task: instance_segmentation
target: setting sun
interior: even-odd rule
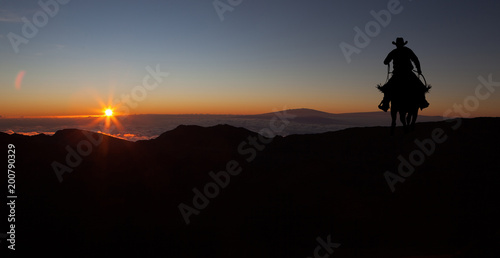
[[[106,109],[104,113],[105,113],[106,116],[112,116],[113,115],[113,111],[110,109]]]

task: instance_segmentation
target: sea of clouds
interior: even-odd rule
[[[27,135],[45,134],[51,135],[59,130],[72,128],[105,133],[115,137],[132,141],[152,139],[167,131],[174,129],[180,125],[197,125],[205,127],[214,126],[220,124],[226,124],[237,127],[242,127],[255,132],[269,127],[271,114],[265,115],[249,115],[245,116],[231,115],[133,115],[113,119],[119,122],[119,126],[114,126],[112,130],[106,130],[103,117],[54,118],[0,118],[0,132],[17,133]],[[381,126],[390,126],[390,114],[380,112],[341,114],[331,114],[325,113],[320,115],[314,114],[292,113],[293,117],[280,135],[285,136],[295,134],[313,134],[340,130],[352,127]],[[441,117],[424,117],[419,117],[419,121],[440,121]]]

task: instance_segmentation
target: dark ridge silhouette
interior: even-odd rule
[[[211,127],[191,126],[181,125],[171,131],[166,132],[162,134],[153,141],[156,142],[161,142],[162,144],[166,141],[183,141],[186,145],[190,145],[184,141],[192,141],[193,145],[196,142],[202,145],[212,143],[216,144],[221,141],[228,141],[241,140],[241,138],[249,135],[249,130],[242,128],[237,128],[225,124],[223,125],[218,125]],[[148,142],[147,140],[142,142]]]
[[[499,229],[500,164],[498,160],[500,140],[500,118],[476,118],[436,122],[418,123],[414,133],[392,137],[386,136],[387,127],[352,128],[328,133],[277,137],[260,142],[258,135],[245,129],[222,125],[212,127],[180,126],[149,141],[130,142],[95,133],[71,129],[59,131],[52,136],[43,135],[31,136],[0,134],[1,146],[16,145],[16,178],[18,195],[16,211],[16,252],[27,257],[47,252],[56,257],[101,257],[114,255],[132,257],[314,257],[318,237],[332,236],[330,241],[341,244],[330,257],[498,257]],[[205,185],[215,180],[208,173],[227,170],[227,163],[233,160],[239,164],[242,173],[230,177],[229,183],[196,215],[191,215],[187,226],[177,206],[182,203],[193,207],[194,188],[203,190]],[[102,137],[102,141],[69,173],[65,173],[61,184],[51,166],[54,161],[65,163],[68,148],[75,150],[84,142]],[[384,177],[386,170],[398,174],[399,156],[407,160],[416,150],[424,153],[423,160],[403,182],[395,184],[395,192],[391,191]],[[260,148],[252,160],[249,152],[238,152],[240,145],[246,150],[250,149],[249,137],[258,141]],[[443,143],[435,143],[432,152],[428,141],[441,129],[446,139]],[[416,140],[427,143],[425,152],[416,144]],[[6,214],[7,205],[2,205],[2,214]]]

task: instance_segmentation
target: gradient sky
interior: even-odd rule
[[[425,115],[441,115],[455,104],[462,104],[467,97],[474,96],[479,76],[487,77],[492,74],[493,81],[500,81],[500,34],[498,29],[500,8],[500,1],[461,1],[401,0],[401,13],[391,15],[391,22],[379,32],[359,54],[353,54],[351,63],[347,62],[339,46],[343,41],[354,46],[355,26],[364,30],[366,23],[375,20],[369,11],[387,10],[388,0],[343,1],[327,0],[244,0],[231,11],[225,13],[222,22],[211,1],[197,0],[105,0],[71,0],[59,9],[28,43],[19,45],[19,53],[15,53],[8,36],[12,32],[22,37],[23,17],[31,21],[42,10],[37,1],[0,1],[0,116],[100,115],[103,103],[130,93],[148,74],[145,68],[158,66],[170,75],[155,89],[147,91],[147,96],[129,111],[135,114],[157,113],[168,114],[190,113],[235,114],[263,113],[285,108],[311,108],[333,113],[374,111],[383,96],[375,89],[376,84],[386,82],[386,68],[382,61],[394,47],[391,42],[402,35],[420,59],[424,75],[433,88],[428,98],[431,106],[421,113]],[[500,116],[500,86],[489,97],[479,101],[479,106],[470,116]]]

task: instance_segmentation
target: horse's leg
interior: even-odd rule
[[[390,135],[393,136],[395,131],[396,124],[397,114],[398,113],[396,109],[392,108],[395,106],[393,104],[391,107],[391,116],[392,120],[391,124]]]
[[[408,132],[407,118],[408,112],[402,111],[400,111],[400,112],[400,120],[403,125],[403,129],[405,133],[409,133]]]
[[[406,118],[407,131],[412,131],[412,122],[414,114],[412,109],[411,111],[408,112]]]
[[[415,129],[415,125],[418,114],[418,107],[415,109],[414,110],[412,114],[411,125],[410,129],[412,130],[410,131],[414,131]]]

